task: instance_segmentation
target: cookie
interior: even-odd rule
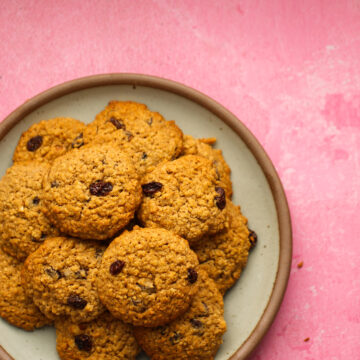
[[[208,139],[196,139],[189,135],[185,135],[184,139],[182,155],[197,155],[205,157],[211,161],[215,169],[219,183],[219,186],[223,187],[227,196],[227,197],[231,198],[232,192],[232,183],[230,178],[231,170],[224,158],[221,150],[212,148],[211,144],[217,140],[212,138]]]
[[[158,326],[173,320],[187,309],[197,289],[198,276],[197,271],[198,260],[194,252],[190,248],[186,240],[164,229],[142,229],[137,227],[132,232],[125,232],[113,241],[106,250],[103,256],[98,276],[97,283],[100,299],[114,316],[134,325],[140,326]]]
[[[13,160],[15,162],[31,160],[45,160],[51,162],[56,158],[64,154],[73,148],[77,148],[83,146],[83,132],[85,128],[85,124],[76,119],[70,118],[59,117],[53,119],[40,121],[39,123],[34,124],[26,131],[21,136],[14,153]]]
[[[56,237],[48,239],[33,253],[26,259],[22,273],[22,282],[27,294],[32,298],[34,302],[45,315],[51,319],[55,319],[60,316],[67,316],[74,322],[84,322],[93,320],[102,313],[105,309],[98,296],[95,281],[103,252],[106,248],[97,242],[86,241],[77,239],[62,237]]]
[[[226,324],[223,315],[223,299],[215,284],[206,274],[203,270],[199,270],[199,289],[192,302],[187,312],[172,322],[164,326],[153,328],[138,327],[134,328],[135,337],[142,348],[152,360],[212,360],[222,342],[222,337],[226,330]]]
[[[187,155],[173,161],[164,163],[160,165],[142,179],[142,186],[144,197],[138,212],[139,220],[147,227],[161,227],[170,230],[192,242],[196,241],[206,234],[216,233],[224,228],[226,219],[226,197],[224,189],[219,186],[215,169],[213,167],[211,161],[203,157],[192,155]]]
[[[80,238],[102,240],[112,237],[125,226],[134,216],[135,211],[141,200],[141,190],[138,176],[132,163],[128,156],[109,145],[95,145],[90,147],[85,146],[78,150],[70,152],[54,160],[48,175],[44,180],[45,193],[44,198],[44,212],[51,222],[64,233]]]
[[[128,153],[132,159],[139,174],[142,175],[156,165],[162,161],[174,159],[181,153],[183,141],[183,135],[181,130],[177,126],[174,121],[166,121],[161,114],[149,110],[146,105],[129,101],[111,101],[105,109],[97,115],[94,121],[88,125],[84,133],[84,143],[100,143],[113,142],[114,146]]]
[[[135,340],[132,327],[113,317],[107,311],[99,317],[91,322],[76,324],[67,319],[60,318],[55,324],[57,337],[56,343],[58,353],[61,359],[66,360],[80,360],[84,359],[91,360],[105,360],[122,359],[135,360],[136,356],[140,352],[140,348]]]
[[[22,263],[0,250],[0,316],[13,325],[28,331],[50,324],[51,321],[45,317],[26,294],[21,284],[21,272],[23,265]]]
[[[221,232],[211,236],[206,236],[198,242],[192,246],[198,257],[201,269],[205,270],[214,281],[223,295],[238,279],[243,269],[246,265],[251,244],[249,231],[247,227],[247,219],[241,214],[240,207],[235,205],[228,199],[227,213],[228,211],[228,226]]]
[[[44,176],[49,170],[49,166],[45,163],[41,163],[37,161],[27,161],[29,162],[16,163],[8,169],[6,173],[0,182],[0,245],[5,252],[18,259],[23,261],[31,253],[36,250],[45,239],[50,236],[57,235],[58,231],[50,223],[41,211],[43,204],[43,190],[42,181]]]

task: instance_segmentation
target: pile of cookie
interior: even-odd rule
[[[0,316],[12,324],[28,331],[47,325],[54,325],[57,333],[57,348],[60,358],[68,360],[93,359],[135,359],[142,348],[151,359],[214,359],[227,327],[223,317],[223,295],[237,280],[246,264],[249,252],[256,242],[256,234],[248,228],[246,219],[231,201],[232,189],[230,170],[220,151],[212,147],[215,139],[198,139],[184,135],[174,121],[167,121],[159,113],[150,111],[145,105],[128,101],[111,101],[88,126],[73,118],[57,118],[38,122],[23,133],[14,152],[13,163],[0,182]]]

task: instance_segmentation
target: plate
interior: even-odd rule
[[[251,254],[247,266],[238,282],[225,296],[225,317],[228,327],[224,342],[216,356],[216,360],[238,360],[247,358],[257,345],[270,327],[280,306],[286,288],[291,265],[292,247],[291,221],[285,194],[277,173],[261,145],[241,121],[219,104],[202,93],[170,80],[140,74],[105,74],[78,79],[54,87],[29,100],[7,117],[0,125],[0,176],[3,176],[6,170],[11,164],[12,155],[20,135],[32,124],[41,120],[60,116],[77,118],[87,123],[93,120],[94,116],[103,109],[109,100],[131,100],[144,103],[153,111],[159,111],[167,120],[175,120],[184,133],[199,137],[217,137],[216,147],[221,148],[225,158],[232,170],[232,178],[234,193],[233,198],[234,204],[240,204],[244,214],[249,220],[249,226],[258,233],[258,244]],[[6,352],[17,360],[41,359],[52,360],[59,360],[55,347],[55,331],[51,328],[45,328],[29,333],[9,325],[0,319],[0,360],[10,359]],[[146,360],[146,355],[139,355],[139,359]]]

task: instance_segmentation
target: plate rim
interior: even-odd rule
[[[164,90],[186,98],[200,105],[216,115],[219,119],[227,124],[244,142],[256,159],[264,174],[270,187],[275,203],[279,227],[280,246],[277,272],[272,290],[263,313],[252,332],[240,347],[230,356],[229,360],[244,360],[254,351],[268,331],[278,312],[285,294],[291,269],[292,255],[292,227],[289,207],[282,183],[272,162],[262,146],[249,129],[236,116],[215,100],[199,91],[175,81],[155,76],[136,73],[108,73],[88,76],[74,79],[60,84],[50,88],[27,100],[7,116],[0,124],[0,140],[2,140],[11,129],[27,115],[43,105],[65,95],[78,91],[103,86],[122,85],[141,86]],[[7,360],[11,358],[2,353],[1,349],[5,350],[0,345],[0,360]]]

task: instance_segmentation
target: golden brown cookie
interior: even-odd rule
[[[41,210],[43,203],[43,190],[42,181],[44,176],[49,170],[49,166],[45,163],[41,163],[37,161],[28,161],[15,164],[9,168],[0,182],[0,244],[3,250],[12,256],[20,260],[24,260],[31,253],[36,250],[45,239],[49,236],[57,235],[58,231],[52,226]]]
[[[199,273],[199,289],[192,302],[190,307],[187,312],[169,324],[160,327],[150,328],[138,327],[134,329],[135,336],[140,345],[152,360],[212,360],[222,342],[222,337],[226,330],[226,324],[223,315],[223,299],[215,284],[206,274],[202,269]]]
[[[105,309],[99,299],[95,283],[101,259],[105,246],[95,242],[63,237],[56,237],[48,239],[33,253],[26,259],[22,273],[22,282],[27,294],[32,298],[34,302],[45,315],[51,319],[55,319],[60,316],[68,316],[74,322],[80,322],[91,321],[101,314]]]
[[[113,236],[124,227],[133,218],[135,211],[141,200],[141,190],[138,176],[132,163],[128,156],[109,145],[95,145],[90,147],[85,146],[77,150],[69,152],[63,156],[55,159],[48,175],[44,180],[45,193],[44,198],[44,211],[52,223],[64,233],[81,238],[103,240]]]
[[[211,161],[215,169],[219,183],[219,186],[223,187],[225,191],[227,197],[231,198],[232,192],[232,184],[230,178],[231,170],[224,158],[221,150],[212,148],[209,144],[212,144],[214,139],[196,139],[189,135],[185,135],[184,139],[182,155],[197,155],[205,157]]]
[[[21,136],[14,153],[13,158],[14,162],[30,160],[45,160],[50,162],[73,148],[81,147],[83,144],[82,138],[85,125],[78,120],[71,118],[58,117],[53,119],[40,121],[39,123],[34,124],[26,131]]]
[[[62,360],[104,360],[123,359],[134,360],[140,351],[140,349],[134,337],[131,325],[125,324],[120,320],[116,319],[107,312],[91,322],[76,324],[67,319],[62,318],[56,321],[55,325],[57,337],[57,350]]]
[[[220,291],[223,294],[237,281],[241,273],[247,262],[249,251],[251,244],[249,238],[249,231],[247,227],[247,219],[241,214],[240,207],[234,205],[229,199],[227,208],[229,221],[227,227],[220,233],[210,236],[206,236],[191,247],[197,254],[201,268],[207,272],[210,277],[214,280]]]
[[[225,228],[226,214],[226,197],[224,189],[219,186],[216,173],[210,161],[202,156],[187,155],[173,161],[161,164],[142,179],[142,187],[144,196],[138,214],[140,221],[147,227],[163,227],[185,238],[191,242],[195,242],[206,234],[213,234]]]
[[[113,142],[114,146],[128,153],[132,159],[139,174],[142,175],[160,162],[176,158],[180,153],[182,149],[183,137],[182,131],[178,128],[174,121],[166,121],[159,113],[150,111],[146,105],[130,101],[111,101],[105,109],[97,115],[94,121],[88,125],[84,133],[84,139],[85,143],[100,143]]]
[[[21,272],[23,265],[22,263],[0,250],[0,316],[13,325],[28,331],[38,328],[51,323],[51,321],[45,317],[26,294],[21,284]]]
[[[197,269],[198,261],[195,253],[191,251],[188,242],[180,237],[164,229],[146,229],[136,228],[130,232],[125,232],[111,243],[104,254],[98,276],[97,283],[100,299],[114,316],[134,325],[140,326],[158,326],[173,320],[187,309],[197,289]]]

